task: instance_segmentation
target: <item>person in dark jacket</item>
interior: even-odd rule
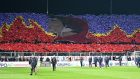
[[[29,63],[31,66],[31,71],[30,75],[32,75],[34,71],[35,75],[36,73],[36,71],[35,71],[37,64],[37,59],[38,58],[34,57],[29,59]]]
[[[135,58],[135,63],[138,68],[138,57]]]
[[[57,62],[56,57],[52,57],[54,58],[51,58],[52,68],[53,66],[53,71],[57,70],[56,69],[56,66]]]
[[[84,61],[83,57],[80,57],[80,64],[82,68],[83,66],[83,59]]]
[[[89,57],[89,67],[92,67],[92,57]]]
[[[139,69],[140,67],[140,57],[138,57],[137,60],[137,65]]]
[[[123,57],[119,56],[119,63],[121,67],[122,65],[122,58]]]
[[[97,65],[98,59],[95,55],[94,60],[95,67],[97,67]]]
[[[43,59],[44,59],[41,55],[40,60],[41,65],[43,63]]]
[[[99,60],[99,66],[101,69],[102,65],[103,59],[100,55]]]
[[[109,67],[109,61],[110,59],[107,55],[104,60],[105,62],[105,66],[108,67]]]

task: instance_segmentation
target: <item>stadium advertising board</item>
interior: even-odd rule
[[[135,61],[122,61],[122,66],[136,66]],[[109,64],[111,66],[120,66],[119,61],[110,61]]]
[[[30,67],[29,63],[27,62],[0,62],[0,67]]]
[[[58,62],[57,65],[59,67],[69,67],[80,66],[80,62],[79,61],[75,61],[69,62],[70,61],[66,61],[64,62]],[[134,61],[122,61],[122,66],[136,66]],[[119,61],[110,61],[109,64],[111,66],[120,66]],[[89,65],[88,61],[84,61],[83,64],[83,66],[89,66]],[[105,63],[102,63],[102,66],[105,66]],[[94,65],[94,62],[91,64]],[[99,67],[99,62],[98,65]]]
[[[0,67],[30,67],[30,66],[28,62],[0,62]],[[57,62],[57,67],[71,67],[80,66],[80,62],[78,61],[70,61],[72,62],[68,61],[61,61]],[[135,62],[133,61],[122,61],[122,66],[135,66]],[[111,66],[119,66],[119,61],[110,61],[109,64]],[[83,66],[88,66],[88,61],[84,61],[83,64]],[[105,65],[103,62],[103,67]],[[37,65],[40,66],[40,64]],[[94,66],[94,61],[93,64]],[[47,66],[46,64],[45,66]]]

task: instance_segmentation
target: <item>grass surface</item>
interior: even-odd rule
[[[99,68],[91,67],[93,68],[83,67],[84,68],[76,67],[66,67],[62,68],[62,67],[57,68],[57,70],[56,71],[52,71],[52,68],[45,67],[41,67],[36,70],[38,70],[36,75],[33,74],[32,76],[28,75],[30,74],[30,68],[0,68],[0,79],[140,79],[140,69],[136,67],[117,67],[103,68]]]

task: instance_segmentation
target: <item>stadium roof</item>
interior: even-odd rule
[[[140,14],[140,0],[47,0],[49,1],[45,0],[1,0],[0,5],[0,12],[18,12],[29,12],[42,13],[46,13],[47,11],[47,5],[48,7],[49,14],[97,14],[95,15],[104,14]]]

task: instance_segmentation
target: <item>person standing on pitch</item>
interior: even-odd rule
[[[30,57],[29,63],[31,66],[31,71],[30,75],[34,74],[33,73],[33,71],[36,75],[35,67],[36,69],[37,63],[37,58],[35,57],[31,58]]]
[[[54,58],[51,58],[52,68],[53,66],[53,71],[57,70],[56,69],[56,64],[57,62],[56,57],[52,57]]]
[[[135,63],[138,68],[138,57],[135,58]]]
[[[100,55],[99,60],[99,67],[101,68],[102,67],[102,63],[103,59]]]
[[[89,57],[89,67],[92,67],[92,57]]]
[[[122,65],[122,58],[120,54],[119,59],[119,63],[121,67]]]
[[[83,59],[84,61],[83,57],[80,57],[80,64],[82,68],[83,66]]]
[[[95,55],[94,60],[95,67],[97,67],[97,65],[98,59]]]
[[[109,67],[109,59],[110,61],[109,57],[106,56],[104,60],[105,62],[105,66],[108,67]]]
[[[138,57],[137,64],[138,68],[140,68],[140,57]]]

